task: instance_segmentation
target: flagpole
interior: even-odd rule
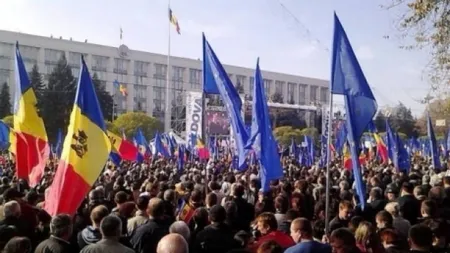
[[[329,211],[330,201],[329,197],[330,193],[330,178],[331,156],[331,152],[330,147],[332,143],[332,136],[333,106],[333,95],[330,90],[329,107],[329,117],[328,126],[325,126],[328,128],[327,139],[327,155],[326,176],[326,196],[325,217],[325,234],[328,235],[330,231],[329,230],[329,218],[330,213]],[[324,117],[324,115],[321,116]]]
[[[171,107],[169,110],[169,105],[170,105],[169,101],[169,97],[170,77],[170,68],[171,40],[171,21],[169,17],[168,28],[168,47],[167,64],[166,91],[165,112],[165,121],[164,119],[165,124],[164,128],[166,132],[169,132],[171,124]],[[168,11],[170,11],[170,0],[168,0]]]

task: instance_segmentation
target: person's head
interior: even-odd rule
[[[339,203],[339,218],[342,220],[349,220],[353,214],[353,204],[349,201],[344,200]]]
[[[289,202],[288,201],[285,197],[281,196],[277,196],[279,197],[276,197],[274,203],[276,211],[279,213],[285,214],[287,211],[289,206]]]
[[[421,200],[425,198],[426,198],[425,191],[421,185],[414,187],[413,194],[416,199]]]
[[[120,218],[118,216],[114,215],[108,215],[101,221],[100,226],[100,230],[103,237],[104,238],[109,238],[118,240],[122,233],[122,222]]]
[[[4,204],[3,214],[5,218],[13,218],[11,217],[19,218],[21,215],[21,209],[19,203],[16,201],[12,200]]]
[[[245,193],[245,189],[243,185],[239,183],[237,184],[236,184],[233,190],[232,195],[237,198],[241,198],[244,194]]]
[[[290,227],[290,234],[293,240],[297,243],[298,243],[302,240],[311,240],[313,237],[313,231],[311,223],[308,219],[302,218],[298,218],[294,220],[293,220]]]
[[[209,220],[213,223],[223,223],[226,219],[226,212],[225,208],[220,205],[215,205],[210,209],[209,216]]]
[[[369,193],[371,201],[379,200],[382,199],[383,195],[382,194],[382,190],[378,187],[371,189],[370,194]]]
[[[331,233],[330,240],[330,244],[334,253],[345,253],[350,252],[356,247],[356,243],[355,238],[351,231],[345,228],[340,228],[335,230]]]
[[[203,207],[202,207],[195,209],[193,217],[194,222],[196,225],[196,226],[201,228],[202,227],[206,226],[208,222],[208,214],[209,216],[207,209]]]
[[[106,206],[102,205],[99,205],[92,210],[90,215],[90,219],[94,227],[99,227],[101,222],[103,218],[109,215],[109,212]]]
[[[51,219],[50,226],[50,232],[53,236],[67,240],[71,237],[72,233],[72,221],[70,216],[66,214],[59,214],[55,216]]]
[[[445,176],[443,179],[444,187],[450,187],[450,176]]]
[[[421,207],[421,213],[422,217],[426,218],[427,217],[434,218],[437,216],[438,212],[438,208],[437,204],[434,201],[430,200],[426,200],[422,202]]]
[[[252,235],[249,233],[245,231],[241,230],[235,234],[234,239],[237,243],[238,242],[242,249],[243,248],[247,248],[247,246],[251,244],[254,240]]]
[[[136,201],[136,208],[141,211],[145,211],[147,209],[150,199],[150,197],[145,195],[142,195],[138,197]]]
[[[397,196],[396,195],[396,191],[392,188],[394,187],[388,187],[386,190],[386,196],[389,201],[393,201],[395,200]]]
[[[379,211],[376,216],[376,220],[377,228],[380,229],[387,228],[391,228],[393,223],[393,219],[392,215],[388,212],[384,210],[380,211]]]
[[[207,208],[210,208],[215,205],[218,204],[218,199],[216,194],[212,192],[211,192],[206,196],[206,200],[205,200]]]
[[[363,217],[359,216],[356,216],[352,217],[348,225],[348,228],[354,233],[357,229],[361,222],[364,220]]]
[[[187,241],[191,240],[190,239],[190,230],[186,223],[183,221],[177,221],[173,223],[172,224],[169,228],[169,233],[174,233],[179,234]]]
[[[171,189],[168,189],[164,191],[164,196],[163,196],[165,201],[172,202],[175,200],[175,191]]]
[[[277,243],[275,241],[271,240],[263,243],[257,248],[257,253],[280,253],[284,252],[283,248]]]
[[[400,239],[400,238],[397,232],[393,229],[383,229],[379,234],[380,239],[382,244],[383,244],[384,248],[387,248],[398,243]]]
[[[366,221],[362,221],[359,225],[355,232],[355,237],[356,243],[365,244],[366,244],[370,243],[370,239],[373,235],[375,232],[373,227],[371,223]]]
[[[427,251],[431,249],[433,241],[431,229],[427,226],[422,224],[419,224],[412,226],[409,231],[408,240],[411,250],[420,250],[424,251],[427,250]]]
[[[268,212],[264,212],[257,217],[257,228],[260,233],[264,235],[265,234],[267,234],[273,231],[276,231],[278,227],[278,224],[276,219],[273,213]]]
[[[189,251],[189,247],[187,241],[181,235],[174,233],[170,233],[172,234],[165,235],[158,243],[156,252],[159,253],[188,253]]]
[[[389,202],[385,207],[385,211],[389,212],[393,218],[399,217],[400,215],[400,208],[398,203],[396,202]]]
[[[127,198],[128,198],[127,194],[123,191],[120,191],[115,194],[114,200],[117,205],[121,205],[125,203],[126,201],[127,203]]]
[[[402,185],[401,192],[402,197],[404,195],[409,195],[413,194],[413,191],[414,187],[412,183],[408,182],[404,182]]]
[[[156,198],[151,198],[148,204],[147,209],[146,211],[149,216],[157,219],[162,217],[164,214],[165,209],[164,207],[164,203],[162,199],[158,198],[154,197]]]
[[[30,239],[26,237],[14,237],[8,241],[5,246],[2,252],[5,253],[31,253],[32,251],[32,247]]]

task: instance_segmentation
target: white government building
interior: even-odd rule
[[[96,73],[100,80],[105,84],[107,89],[114,97],[118,114],[128,111],[144,111],[148,114],[158,118],[163,122],[168,113],[164,113],[165,109],[166,95],[167,55],[146,52],[128,49],[126,45],[115,47],[76,41],[65,38],[47,37],[0,30],[0,84],[6,82],[10,85],[11,95],[14,90],[14,68],[14,46],[17,40],[20,44],[20,50],[28,72],[36,63],[45,81],[64,53],[75,77],[78,77],[80,54],[84,55],[91,74]],[[263,71],[264,83],[267,95],[271,95],[276,92],[283,94],[284,102],[294,101],[298,108],[308,110],[315,107],[310,105],[327,104],[329,96],[328,81],[324,80],[267,71]],[[181,98],[185,99],[185,92],[190,91],[202,92],[202,65],[200,60],[176,57],[170,57],[171,75],[170,99]],[[245,95],[252,94],[254,69],[225,65],[224,66],[234,84],[239,83],[243,85]],[[127,88],[128,96],[124,97],[112,84],[116,79]],[[313,125],[314,118],[307,110],[306,117],[308,125]]]

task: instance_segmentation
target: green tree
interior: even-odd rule
[[[376,128],[378,132],[384,132],[386,128],[386,118],[383,112],[382,111],[378,111],[376,116],[374,120],[374,123]]]
[[[395,107],[393,108],[391,114],[389,118],[389,122],[393,130],[404,133],[408,136],[417,136],[417,132],[415,129],[415,125],[416,121],[412,114],[411,110],[401,103],[400,103]]]
[[[98,78],[97,74],[95,72],[92,78],[92,79],[92,80],[95,90],[103,115],[104,118],[108,120],[112,119],[113,107],[113,96],[107,91],[106,90],[105,84],[102,83]]]
[[[137,129],[140,128],[146,138],[153,138],[153,137],[157,131],[162,132],[164,128],[163,123],[153,117],[147,115],[147,114],[140,112],[127,112],[129,113],[121,114],[114,122],[116,129],[124,129],[126,136],[134,136]]]
[[[301,130],[299,129],[294,128],[290,126],[282,126],[274,129],[273,132],[275,137],[278,141],[279,143],[285,145],[289,145],[291,142],[291,140],[293,137],[297,144],[298,143],[302,141],[302,137],[303,137]]]
[[[283,103],[284,97],[283,99],[283,95],[279,92],[276,92],[272,94],[271,98],[272,102],[277,103]]]
[[[301,130],[302,135],[304,136],[307,135],[305,136],[310,136],[317,140],[318,136],[319,138],[319,133],[317,129],[315,128],[305,128]]]
[[[105,120],[106,127],[108,131],[110,131],[115,134],[120,135],[121,135],[120,131],[119,130],[114,123],[110,122],[112,121]]]
[[[424,49],[430,51],[431,62],[427,63],[427,67],[430,74],[430,80],[433,88],[436,89],[439,85],[443,84],[447,86],[450,80],[450,76],[448,72],[450,69],[450,33],[449,29],[450,25],[450,1],[446,0],[436,1],[438,0],[390,0],[392,4],[385,6],[388,9],[393,9],[400,12],[402,15],[395,15],[400,17],[399,24],[400,24],[399,31],[401,36],[407,44],[400,47],[404,49],[409,50]],[[414,42],[410,43],[412,37]]]
[[[5,116],[11,115],[11,101],[10,103],[11,98],[8,85],[5,81],[1,87],[0,92],[0,118],[7,117]]]
[[[30,73],[29,72],[30,84],[32,86],[37,97],[39,99],[42,94],[42,93],[45,89],[45,85],[42,79],[42,75],[40,73],[37,64],[34,64],[32,69]]]
[[[10,127],[13,127],[14,122],[14,118],[13,115],[9,115],[5,117],[2,120],[4,123]]]
[[[46,124],[46,129],[50,140],[56,139],[58,129],[65,129],[68,125],[70,121],[70,114],[72,110],[75,97],[76,87],[76,80],[73,75],[70,67],[67,63],[65,56],[63,55],[55,67],[52,73],[50,73],[47,87],[42,91],[41,108],[40,112]]]

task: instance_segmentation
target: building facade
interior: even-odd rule
[[[14,46],[17,40],[20,44],[20,49],[27,71],[31,71],[33,65],[37,64],[45,82],[61,57],[65,55],[75,77],[78,77],[80,69],[80,56],[83,54],[92,76],[94,72],[106,87],[107,91],[114,95],[116,114],[132,111],[143,111],[152,116],[159,118],[163,123],[167,119],[173,119],[172,110],[166,110],[167,62],[167,55],[131,50],[126,46],[114,47],[69,40],[61,38],[46,37],[7,31],[0,31],[0,84],[7,82],[10,86],[11,94],[14,94]],[[317,105],[327,103],[329,98],[328,81],[286,74],[264,71],[263,72],[265,90],[268,97],[276,93],[282,94],[284,103],[292,103],[300,105]],[[170,68],[169,106],[176,106],[185,101],[185,93],[189,91],[202,91],[202,64],[200,60],[176,57],[170,57]],[[243,92],[247,95],[252,94],[254,69],[225,65],[224,66],[233,83],[243,87]],[[129,95],[123,96],[113,84],[116,80],[126,88]],[[313,119],[309,117],[308,124],[312,124]]]

